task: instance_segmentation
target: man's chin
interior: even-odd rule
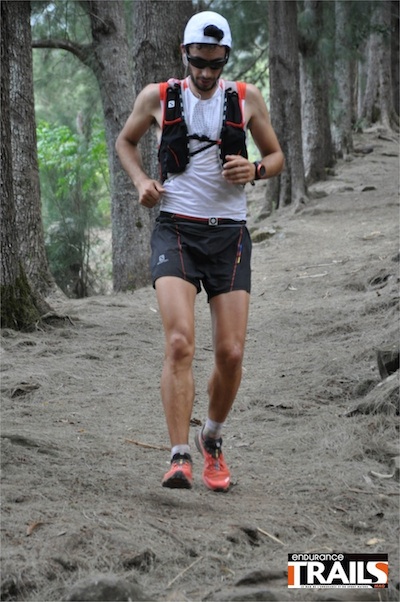
[[[193,82],[197,89],[203,92],[207,92],[212,90],[216,85],[217,84],[217,80],[207,80],[205,81],[197,79]]]

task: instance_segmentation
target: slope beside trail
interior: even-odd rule
[[[163,355],[163,333],[153,288],[147,287],[130,294],[114,294],[78,300],[53,300],[53,308],[70,319],[29,333],[2,331],[2,548],[1,600],[53,602],[60,600],[133,600],[135,583],[142,593],[142,599],[156,601],[264,600],[398,600],[399,590],[399,448],[398,371],[383,380],[377,361],[377,351],[396,345],[398,338],[398,270],[399,266],[398,211],[398,142],[376,128],[357,137],[353,160],[339,163],[334,176],[311,187],[312,199],[297,216],[285,209],[259,221],[264,189],[261,181],[249,194],[249,226],[255,241],[253,249],[253,289],[242,386],[225,428],[224,451],[233,475],[233,488],[225,495],[207,491],[201,483],[201,461],[193,445],[195,484],[192,491],[169,491],[159,485],[169,461],[168,439],[159,393],[159,381]],[[296,552],[388,553],[391,583],[388,590],[287,589],[287,554]],[[211,324],[204,292],[196,302],[197,331],[195,363],[196,395],[190,438],[206,416],[207,380],[212,364]]]

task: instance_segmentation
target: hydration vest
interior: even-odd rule
[[[187,126],[184,117],[184,110],[182,97],[181,82],[177,80],[170,80],[159,84],[160,94],[160,99],[163,103],[162,135],[158,150],[158,157],[162,183],[171,174],[178,174],[184,172],[192,156],[215,145],[219,145],[219,154],[222,165],[224,164],[226,155],[237,154],[247,158],[246,138],[244,116],[242,112],[243,101],[246,93],[246,84],[242,82],[236,82],[237,92],[230,88],[225,89],[221,131],[218,140],[212,140],[206,136],[197,134],[189,135]],[[191,138],[204,142],[204,146],[191,153],[188,145]]]

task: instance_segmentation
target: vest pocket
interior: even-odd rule
[[[225,162],[225,158],[227,154],[244,156],[244,159],[248,157],[246,146],[246,132],[239,126],[235,126],[226,124],[222,129],[221,134],[220,156],[223,165]]]
[[[169,125],[163,136],[158,152],[158,156],[161,168],[163,182],[168,176],[168,174],[176,174],[184,171],[189,161],[187,130],[186,124],[182,121],[178,123]]]

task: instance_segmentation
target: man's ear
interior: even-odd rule
[[[187,57],[186,53],[186,49],[184,45],[182,44],[181,43],[180,47],[182,55],[182,61],[184,66],[187,67],[188,65]]]

